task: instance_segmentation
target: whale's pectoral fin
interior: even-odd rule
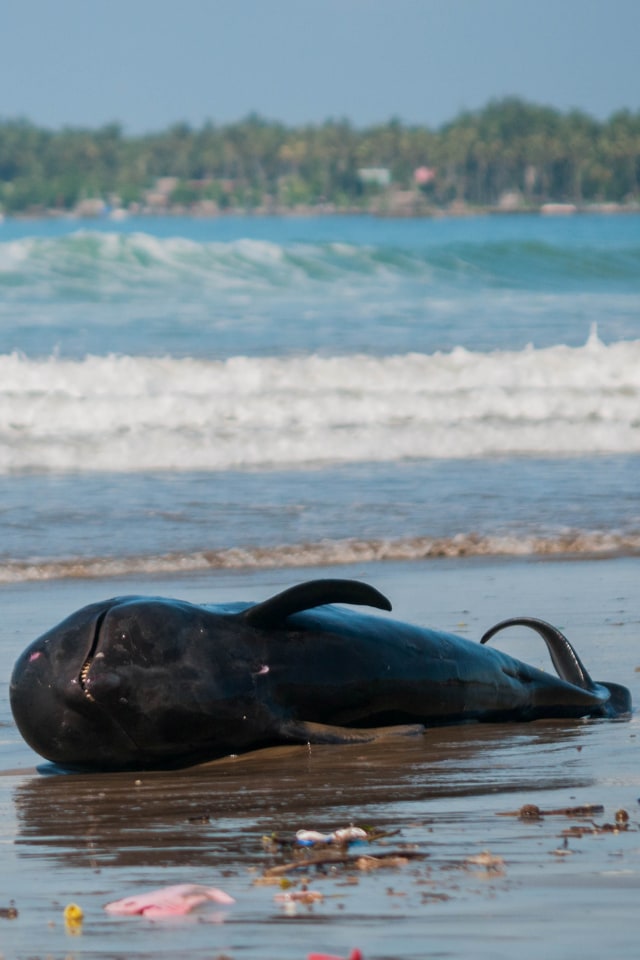
[[[570,642],[558,629],[546,622],[535,618],[522,617],[501,621],[484,634],[480,642],[484,644],[499,631],[512,626],[525,626],[533,629],[540,634],[545,641],[553,664],[560,678],[588,692],[594,699],[594,710],[590,715],[612,718],[628,716],[632,710],[631,694],[627,688],[618,684],[593,681]]]
[[[502,621],[486,631],[480,641],[482,645],[500,631],[511,626],[525,626],[534,629],[545,641],[553,664],[559,676],[564,680],[586,690],[593,690],[596,686],[570,642],[559,630],[552,625],[542,620],[526,617],[518,617]]]
[[[261,603],[257,604],[237,615],[254,627],[270,628],[281,624],[287,617],[305,610],[331,603],[342,603],[366,605],[389,611],[391,607],[389,600],[373,587],[358,581],[343,579],[318,579],[294,586]]]
[[[286,741],[298,743],[325,744],[351,744],[372,742],[391,737],[404,736],[415,736],[423,733],[425,728],[419,724],[371,728],[350,728],[311,722],[290,720],[282,723],[279,732]]]

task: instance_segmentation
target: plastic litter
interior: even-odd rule
[[[312,846],[320,843],[324,844],[337,843],[342,844],[366,840],[368,837],[367,832],[362,828],[350,826],[352,827],[342,828],[329,833],[322,833],[317,831],[300,829],[296,833],[296,843],[301,846]]]
[[[82,908],[74,903],[70,903],[65,908],[63,912],[66,932],[73,935],[81,934],[84,915]]]
[[[307,960],[344,960],[346,959],[338,956],[321,953],[312,953],[308,955]],[[350,953],[346,960],[364,960],[362,953],[359,949],[355,948]]]
[[[119,915],[142,915],[148,917],[163,917],[185,915],[198,906],[208,901],[228,905],[234,903],[234,899],[222,890],[195,884],[181,884],[158,889],[144,894],[135,895],[106,904],[104,908],[107,913]]]

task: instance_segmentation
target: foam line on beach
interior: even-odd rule
[[[334,566],[382,561],[411,561],[431,558],[559,556],[631,556],[640,554],[640,531],[627,533],[596,531],[567,530],[554,536],[484,536],[473,533],[438,538],[418,537],[391,539],[345,539],[263,547],[251,546],[180,553],[110,557],[82,557],[58,559],[6,560],[0,563],[0,583],[73,579],[95,579],[136,575],[177,574],[229,569],[264,569],[289,567]]]

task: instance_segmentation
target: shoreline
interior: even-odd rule
[[[588,640],[596,636],[600,625],[623,614],[628,627],[640,622],[640,610],[637,606],[637,575],[640,570],[640,555],[619,555],[602,557],[574,555],[552,556],[475,556],[444,556],[418,559],[378,560],[340,564],[320,563],[304,566],[292,563],[274,567],[234,567],[168,571],[136,571],[92,578],[75,578],[0,583],[0,593],[7,622],[7,636],[22,634],[26,642],[34,637],[27,624],[53,625],[58,609],[64,612],[94,601],[96,596],[134,593],[185,597],[192,602],[258,601],[295,583],[321,578],[342,578],[366,581],[390,596],[397,618],[430,624],[439,629],[468,632],[485,621],[523,614],[547,618],[569,628],[572,618],[580,623]],[[11,622],[28,598],[24,621]],[[635,648],[629,652],[635,664]],[[635,682],[640,687],[640,670]],[[459,615],[469,618],[463,624]]]
[[[357,565],[363,566],[432,563],[442,560],[483,560],[499,562],[539,561],[582,562],[640,558],[640,534],[618,535],[607,533],[573,532],[556,539],[478,536],[439,538],[423,537],[384,541],[365,541],[354,539],[262,547],[232,547],[227,549],[111,557],[82,557],[51,559],[6,559],[0,562],[0,587],[24,583],[60,583],[68,581],[105,581],[131,577],[179,577],[229,571],[249,574],[264,571],[292,569],[306,570],[329,567],[339,570]]]
[[[84,223],[123,223],[130,219],[184,218],[198,220],[222,220],[233,218],[287,219],[357,217],[377,219],[411,219],[420,220],[473,218],[487,216],[496,217],[537,216],[550,217],[640,215],[640,203],[604,203],[578,204],[555,201],[529,207],[520,206],[504,208],[497,206],[478,207],[458,202],[447,207],[414,207],[406,203],[395,205],[392,200],[386,208],[337,207],[331,204],[301,205],[295,207],[211,209],[189,208],[179,205],[158,208],[144,207],[134,210],[119,208],[102,212],[44,208],[10,215],[0,212],[0,223],[17,223],[47,220],[72,220]]]

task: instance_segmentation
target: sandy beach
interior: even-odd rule
[[[640,882],[640,778],[637,765],[637,717],[627,722],[542,722],[526,725],[480,725],[432,730],[420,737],[354,747],[279,748],[173,773],[52,776],[18,736],[8,707],[8,682],[14,658],[28,642],[81,605],[104,597],[137,592],[203,601],[259,600],[296,581],[327,575],[363,578],[391,597],[396,617],[460,633],[474,639],[499,618],[525,614],[548,619],[566,631],[594,678],[625,683],[640,701],[638,581],[640,558],[599,560],[438,560],[332,568],[220,572],[166,579],[56,581],[0,587],[3,616],[0,789],[3,851],[0,885],[0,956],[20,960],[35,957],[68,958],[218,957],[298,960],[320,950],[344,956],[357,946],[367,958],[532,958],[601,957],[604,952],[621,958],[637,956],[637,899]],[[107,915],[104,903],[178,882],[222,887],[237,903],[164,921]],[[288,843],[299,828],[329,831],[353,823],[390,835],[350,849],[339,864],[304,869],[283,867],[293,856]],[[541,639],[526,632],[509,641],[509,652],[551,670]],[[81,906],[85,919],[79,927],[66,927],[62,911],[71,901]],[[309,902],[275,899],[304,889],[315,891]],[[523,819],[516,812],[533,803],[543,814]],[[282,844],[263,841],[276,833]]]
[[[0,247],[0,591],[3,627],[0,686],[0,797],[3,855],[0,865],[0,960],[176,960],[303,960],[315,952],[346,957],[357,948],[367,960],[506,960],[636,958],[640,843],[637,720],[454,726],[371,744],[275,748],[171,773],[58,775],[22,742],[9,711],[8,684],[14,660],[31,641],[80,607],[117,595],[140,593],[204,602],[261,601],[302,580],[329,576],[362,578],[391,598],[393,617],[478,639],[496,622],[515,615],[544,618],[565,631],[594,679],[625,684],[640,704],[639,585],[640,217],[530,215],[416,219],[349,217],[131,217],[125,220],[4,222]],[[105,912],[111,902],[185,883],[220,889],[235,901],[203,904],[191,913],[163,920]],[[293,843],[299,828],[328,833],[352,825],[370,831],[359,845],[300,850]],[[545,644],[533,631],[501,633],[492,643],[550,672]],[[83,922],[64,923],[70,903]]]

